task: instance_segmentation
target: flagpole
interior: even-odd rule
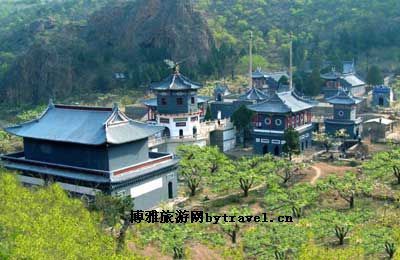
[[[293,88],[293,49],[292,34],[290,34],[290,55],[289,60],[290,58],[289,65],[289,77],[290,75],[289,81],[289,86],[291,91]]]
[[[253,41],[252,43],[253,39],[253,33],[251,30],[250,35],[249,52],[249,87],[251,88],[253,85],[252,75],[253,67],[253,62],[252,51],[253,45],[252,47]]]

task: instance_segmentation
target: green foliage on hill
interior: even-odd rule
[[[116,244],[113,238],[100,229],[99,218],[95,213],[90,213],[79,200],[69,198],[60,186],[54,185],[46,188],[30,190],[21,186],[14,176],[5,173],[1,169],[0,182],[1,187],[0,192],[0,258],[9,259],[113,259],[120,258],[115,253]]]
[[[194,8],[186,1],[152,1],[68,0],[63,1],[23,0],[19,1],[0,1],[0,93],[8,97],[6,101],[21,106],[27,103],[39,104],[50,97],[65,98],[71,95],[80,96],[92,91],[105,92],[118,88],[136,88],[165,77],[169,69],[162,63],[165,58],[180,60],[187,59],[182,72],[195,79],[233,77],[247,72],[249,31],[254,32],[254,66],[273,71],[288,66],[288,52],[290,33],[294,36],[294,64],[298,70],[308,68],[315,72],[311,77],[302,77],[295,82],[301,90],[310,95],[318,93],[319,82],[316,76],[325,59],[337,64],[342,60],[356,59],[358,71],[365,76],[371,64],[376,64],[385,71],[396,69],[400,56],[400,48],[395,44],[399,42],[400,28],[398,21],[400,5],[396,0],[337,1],[319,0],[305,1],[247,0],[219,1],[201,0],[193,2]],[[113,73],[126,73],[128,80],[115,80]],[[203,23],[202,15],[208,22]]]
[[[307,60],[312,61],[312,66],[318,66],[322,60],[328,59],[336,63],[342,59],[361,59],[365,62],[368,56],[371,61],[380,62],[384,59],[394,62],[400,61],[400,49],[395,45],[399,40],[400,27],[398,21],[400,13],[400,2],[395,0],[387,0],[383,1],[377,0],[356,1],[346,0],[337,1],[321,0],[301,1],[283,0],[279,1],[271,0],[247,0],[219,1],[199,0],[199,7],[206,12],[216,39],[220,42],[226,42],[234,47],[240,53],[245,53],[247,49],[249,31],[253,30],[255,37],[255,52],[265,57],[272,64],[287,64],[289,34],[293,32],[295,65],[299,67]],[[394,51],[388,49],[394,47]]]

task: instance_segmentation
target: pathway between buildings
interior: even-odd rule
[[[314,171],[315,169],[316,175],[312,178],[311,183],[313,186],[321,176],[321,169],[315,166],[311,166],[312,169],[313,167]]]

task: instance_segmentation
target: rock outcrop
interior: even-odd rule
[[[171,59],[176,61],[185,60],[186,66],[195,71],[201,63],[206,63],[211,54],[214,47],[214,40],[205,20],[200,13],[193,10],[190,1],[176,0],[139,0],[134,2],[114,2],[91,15],[86,26],[67,25],[59,32],[41,38],[19,57],[0,83],[0,95],[7,97],[1,101],[13,104],[35,104],[47,101],[51,96],[60,99],[79,93],[95,90],[106,91],[121,84],[112,76],[117,72],[123,72],[129,75],[126,83],[130,88],[147,83],[151,80],[157,80],[164,75],[167,69],[162,60]],[[51,23],[36,22],[29,28],[35,32],[42,31],[48,29]]]

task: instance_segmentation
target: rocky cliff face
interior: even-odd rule
[[[156,80],[165,75],[167,68],[163,63],[163,59],[172,59],[176,61],[185,60],[185,66],[195,71],[199,64],[207,62],[214,47],[214,41],[205,21],[199,13],[193,10],[188,1],[176,0],[140,0],[135,2],[113,3],[90,16],[87,26],[67,26],[60,32],[47,38],[43,37],[25,53],[19,57],[0,83],[0,94],[6,97],[3,101],[13,104],[20,104],[46,102],[50,97],[63,98],[73,94],[95,90],[105,91],[118,86],[119,82],[113,78],[115,72],[124,72],[130,77],[126,83],[130,88],[147,83],[152,80]]]
[[[104,48],[111,47],[112,49],[127,53],[135,53],[132,58],[136,59],[140,58],[151,59],[151,54],[160,53],[169,58],[177,60],[182,59],[189,59],[193,64],[201,60],[206,60],[214,43],[210,32],[205,21],[201,15],[193,10],[189,1],[175,0],[143,0],[138,3],[125,5],[103,10],[95,14],[89,22],[88,35],[88,40],[94,45],[99,45]]]

